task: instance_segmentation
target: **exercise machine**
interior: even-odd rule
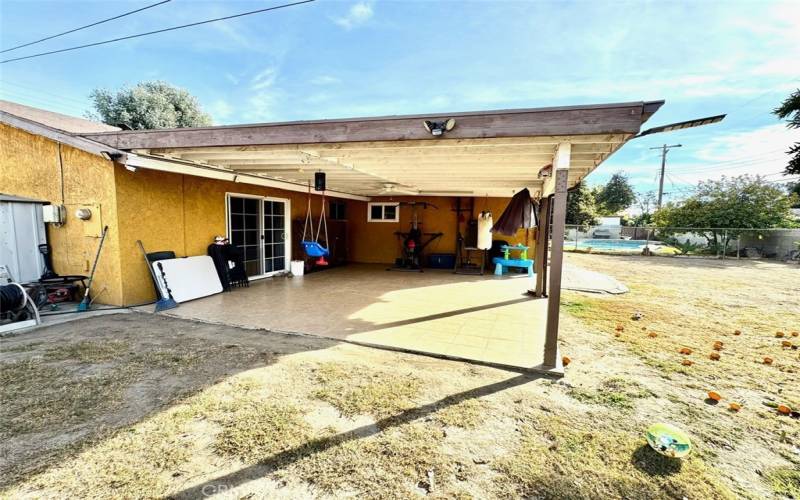
[[[397,231],[394,233],[400,242],[401,249],[400,255],[396,260],[394,266],[386,269],[390,271],[402,271],[423,272],[422,257],[425,248],[434,241],[443,236],[442,232],[423,232],[420,226],[422,225],[418,217],[418,206],[422,206],[423,210],[431,207],[438,210],[438,207],[428,202],[400,202],[399,206],[407,205],[412,207],[412,218],[410,230],[407,232]]]

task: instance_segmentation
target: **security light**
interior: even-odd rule
[[[426,130],[434,136],[441,136],[444,132],[451,131],[455,126],[455,119],[451,118],[444,121],[438,122],[427,120],[423,121],[423,124]]]

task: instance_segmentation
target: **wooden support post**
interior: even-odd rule
[[[555,179],[553,206],[552,233],[548,308],[543,363],[545,367],[553,367],[557,366],[558,347],[557,343],[558,337],[562,269],[568,182],[571,148],[570,143],[560,143],[557,149],[553,169],[553,175]]]
[[[547,293],[546,286],[547,265],[548,257],[549,221],[549,214],[550,198],[542,198],[539,203],[538,219],[539,223],[537,229],[534,261],[536,277],[536,287],[534,293],[535,297],[546,297]]]

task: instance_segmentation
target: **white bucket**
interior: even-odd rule
[[[290,270],[292,275],[297,276],[304,276],[304,261],[300,260],[292,260],[290,263]]]

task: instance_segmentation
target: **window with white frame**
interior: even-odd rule
[[[370,202],[368,208],[368,222],[399,222],[399,203],[395,202]]]

